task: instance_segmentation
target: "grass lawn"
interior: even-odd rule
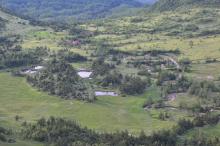
[[[19,128],[21,122],[16,122],[13,118],[17,115],[23,117],[22,121],[32,122],[42,117],[47,117],[51,116],[62,117],[76,120],[80,125],[89,127],[98,131],[102,131],[113,132],[127,129],[130,133],[134,134],[138,134],[143,129],[148,135],[153,131],[159,130],[159,129],[172,127],[175,123],[175,121],[162,121],[157,118],[152,118],[150,114],[142,108],[142,106],[147,97],[158,97],[157,89],[156,91],[154,87],[153,89],[149,89],[143,96],[137,97],[99,97],[95,103],[88,103],[80,101],[72,100],[63,100],[58,97],[50,96],[45,93],[39,92],[27,84],[24,78],[13,77],[7,73],[0,73],[0,125],[6,126],[12,128]]]

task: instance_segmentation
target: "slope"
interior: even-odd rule
[[[160,0],[154,4],[151,9],[153,11],[165,11],[174,10],[178,8],[185,8],[194,6],[205,7],[218,7],[220,5],[220,1],[218,0]]]
[[[16,12],[25,15],[30,16],[37,19],[53,21],[65,20],[66,21],[73,21],[74,19],[81,20],[93,19],[98,18],[102,18],[111,15],[111,10],[121,6],[125,6],[129,8],[141,7],[143,4],[135,0],[92,0],[94,1],[88,0],[55,0],[51,1],[39,0],[2,0],[1,5],[11,10],[16,10]]]

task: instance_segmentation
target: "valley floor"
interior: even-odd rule
[[[64,100],[54,96],[50,96],[45,93],[41,93],[27,84],[24,78],[13,77],[7,73],[0,73],[0,91],[1,95],[0,102],[0,124],[9,127],[14,128],[19,128],[21,122],[25,121],[32,122],[42,117],[46,118],[51,116],[68,118],[69,119],[73,119],[79,122],[83,126],[102,132],[112,132],[128,130],[131,134],[138,134],[142,130],[149,134],[153,132],[164,128],[168,128],[172,127],[176,123],[173,121],[162,121],[157,118],[159,113],[158,111],[154,111],[150,112],[144,110],[142,106],[147,97],[154,97],[159,96],[156,88],[152,88],[148,90],[145,94],[139,97],[98,97],[98,100],[93,103],[89,103],[80,101],[72,100]],[[15,121],[15,116],[18,115],[22,117],[19,123]]]
[[[0,125],[11,129],[20,130],[22,122],[35,122],[42,117],[47,118],[51,116],[73,120],[83,127],[87,127],[98,132],[106,132],[108,133],[127,130],[131,134],[135,136],[140,134],[142,130],[148,135],[163,129],[169,129],[176,125],[180,118],[191,119],[195,117],[193,111],[186,109],[202,104],[202,99],[197,95],[188,94],[188,90],[183,93],[176,93],[170,94],[171,98],[166,99],[162,99],[161,92],[161,86],[156,86],[154,82],[156,78],[151,78],[153,83],[142,95],[126,96],[121,95],[113,97],[109,96],[99,96],[93,103],[76,100],[65,100],[55,96],[49,95],[45,92],[40,91],[28,84],[25,77],[16,77],[3,70],[0,73]],[[203,17],[200,9],[193,9],[187,14],[181,11],[174,15],[170,12],[159,15],[146,15],[150,18],[141,17],[140,22],[133,22],[140,17],[128,17],[114,21],[109,20],[100,25],[90,23],[80,26],[83,31],[96,34],[87,40],[90,43],[83,43],[79,46],[68,46],[71,51],[87,57],[89,61],[70,64],[78,70],[82,68],[86,68],[91,69],[93,59],[98,59],[92,55],[100,48],[107,44],[107,49],[111,48],[129,53],[154,50],[179,50],[180,54],[176,56],[171,53],[167,55],[175,67],[175,73],[179,74],[179,61],[184,58],[191,61],[189,71],[182,73],[184,76],[189,77],[197,81],[210,81],[219,84],[220,80],[220,48],[219,44],[220,38],[220,34],[200,36],[208,27],[212,33],[215,32],[214,25],[220,24],[219,19],[210,24],[205,24],[199,23],[201,17]],[[21,19],[15,19],[1,11],[0,13],[4,18],[10,20],[6,33],[8,35],[14,32],[15,25],[20,29],[15,34],[20,34],[23,40],[19,43],[25,50],[42,46],[50,48],[53,52],[67,47],[61,44],[67,41],[72,41],[78,38],[77,34],[70,34],[66,31],[56,32],[49,28],[35,27],[28,24],[19,24],[28,22]],[[220,124],[213,126],[210,125],[198,128],[197,127],[188,131],[181,136],[189,138],[200,134],[209,137],[215,136],[220,138]],[[122,64],[116,65],[116,70],[125,75],[137,75],[140,70],[133,67],[128,68],[128,62],[141,61],[146,61],[144,55],[136,56],[128,56],[120,60]],[[30,141],[22,141],[19,136],[15,144],[4,143],[0,143],[0,146],[39,146],[43,144]],[[152,99],[157,101],[161,100],[165,103],[165,107],[153,108],[143,107],[147,100]],[[189,37],[190,31],[184,31],[184,28],[189,25],[187,20],[190,20],[201,28],[191,34],[194,37]],[[170,33],[179,30],[179,26],[173,24],[179,24],[179,19],[185,21],[178,34],[169,36]],[[161,113],[169,113],[169,118],[159,119]],[[154,34],[149,33],[157,27],[161,28]],[[111,57],[108,56],[106,62],[112,63]],[[87,82],[93,83],[97,83],[96,79]],[[216,10],[215,13],[220,16],[220,10]],[[120,90],[110,87],[105,89],[114,90]],[[169,15],[171,19],[167,23],[166,19]],[[208,98],[204,104],[208,104],[210,102]],[[100,42],[107,43],[95,46]],[[220,110],[218,108],[215,112],[219,114]],[[169,29],[170,25],[176,26]],[[159,64],[160,70],[163,64]],[[199,16],[198,20],[193,17]],[[159,74],[157,71],[153,76]],[[19,116],[19,120],[14,119]],[[157,59],[162,57],[159,55]],[[173,70],[169,68],[168,71]],[[186,106],[181,108],[182,105]]]

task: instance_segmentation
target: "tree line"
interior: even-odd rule
[[[44,57],[48,55],[48,53],[47,48],[38,47],[34,49],[23,50],[20,45],[16,45],[20,40],[19,36],[9,36],[7,37],[0,37],[0,69],[12,68],[17,67],[27,66],[41,63],[42,62]]]
[[[83,128],[81,127],[74,121],[51,117],[47,119],[42,118],[33,124],[24,122],[23,125],[23,129],[21,133],[25,139],[30,139],[41,142],[49,144],[53,144],[59,146],[93,145],[94,146],[113,146],[117,145],[124,146],[186,146],[190,146],[196,143],[202,146],[215,146],[220,142],[218,137],[212,140],[210,139],[203,140],[203,143],[200,143],[200,141],[195,141],[195,139],[184,139],[185,142],[179,143],[179,136],[182,135],[189,130],[198,127],[202,127],[206,125],[216,125],[219,121],[219,115],[206,115],[202,116],[199,116],[192,120],[181,119],[172,129],[168,130],[162,130],[154,133],[147,137],[144,132],[141,132],[140,135],[135,137],[131,135],[126,131],[113,133],[99,133],[89,129],[85,127]]]

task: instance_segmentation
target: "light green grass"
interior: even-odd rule
[[[100,27],[93,24],[89,24],[88,30],[93,31],[97,29],[100,33],[100,35],[95,36],[94,39],[99,40],[105,39],[111,43],[116,49],[127,51],[133,51],[137,49],[139,45],[142,49],[140,50],[150,50],[154,49],[169,50],[173,50],[178,48],[182,53],[178,58],[184,58],[186,57],[192,60],[204,59],[208,58],[219,58],[220,56],[219,46],[220,36],[216,35],[199,36],[197,35],[205,30],[209,30],[218,29],[219,23],[219,9],[215,11],[214,9],[206,9],[209,13],[206,14],[214,13],[217,14],[213,17],[215,21],[209,23],[205,23],[199,22],[200,18],[206,18],[207,16],[202,13],[205,9],[198,8],[194,8],[189,10],[179,10],[174,12],[167,12],[156,14],[148,14],[131,17],[127,17],[115,20],[109,20],[104,23]],[[170,26],[174,25],[182,25],[182,27],[186,26],[189,24],[193,24],[198,26],[199,30],[196,32],[190,31],[186,31],[182,28],[169,28]],[[174,31],[180,31],[179,35],[169,36],[166,34]],[[161,28],[162,26],[162,30],[151,34],[146,32],[147,31],[156,29],[157,30]],[[134,22],[130,21],[134,18],[140,18],[143,20],[140,22]],[[196,35],[194,37],[186,37],[190,34]],[[190,42],[194,42],[191,47]]]
[[[64,38],[66,36],[66,32],[55,32],[51,29],[47,28],[43,29],[37,30],[32,30],[28,32],[24,35],[24,40],[21,45],[22,45],[23,48],[29,48],[44,47],[51,48],[49,49],[56,50],[61,49],[64,47],[60,47],[59,44],[62,38]]]
[[[143,130],[148,134],[159,129],[168,128],[172,127],[175,123],[175,121],[161,121],[155,118],[152,118],[149,113],[144,110],[142,106],[148,96],[154,97],[158,96],[156,90],[154,89],[149,90],[146,94],[141,97],[99,97],[95,103],[88,103],[80,101],[72,100],[63,100],[58,97],[50,96],[45,93],[38,92],[36,89],[34,89],[27,84],[24,78],[13,77],[5,73],[1,73],[0,76],[0,120],[0,124],[5,126],[18,128],[20,124],[19,122],[15,122],[14,117],[18,115],[24,118],[20,121],[25,121],[32,122],[42,117],[47,117],[51,116],[62,117],[76,120],[80,125],[100,131],[111,132],[119,131],[127,129],[131,134],[136,134]]]

